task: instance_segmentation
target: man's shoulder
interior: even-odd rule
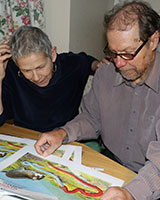
[[[113,63],[106,64],[104,63],[97,69],[96,73],[101,75],[102,76],[114,76],[115,75],[116,76],[118,72],[117,72],[115,67]]]
[[[114,85],[115,83],[116,77],[120,75],[119,74],[116,70],[115,66],[111,63],[107,65],[108,64],[103,63],[105,64],[103,64],[97,69],[95,74],[94,77],[94,83],[96,83],[104,85],[108,87],[108,86],[110,87]]]

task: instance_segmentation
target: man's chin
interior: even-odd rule
[[[138,79],[140,77],[136,75],[130,75],[122,73],[121,72],[122,77],[127,80],[130,81],[134,81]]]

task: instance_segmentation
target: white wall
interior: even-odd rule
[[[76,52],[84,51],[89,54],[101,59],[104,55],[103,53],[103,49],[105,45],[105,35],[103,25],[103,21],[104,13],[113,7],[114,3],[114,0],[44,0],[45,13],[46,21],[46,32],[49,36],[51,40],[53,45],[57,46],[59,52],[71,51]],[[160,0],[147,0],[155,10],[160,13]],[[91,81],[92,83],[92,77],[86,86],[85,93],[90,89]]]
[[[105,44],[105,37],[103,23],[103,19],[104,13],[113,7],[115,0],[44,0],[45,13],[46,21],[46,32],[49,36],[51,40],[53,45],[57,46],[59,52],[69,51],[78,52],[83,51],[98,58],[102,58],[104,56],[103,51]],[[155,10],[160,13],[160,0],[147,0]]]
[[[44,0],[44,4],[46,23],[46,32],[51,40],[53,45],[57,46],[57,48],[58,52],[67,51],[69,50],[69,43],[70,25],[70,0]]]
[[[77,52],[83,51],[98,58],[102,58],[104,56],[103,51],[105,44],[105,39],[103,23],[103,19],[105,11],[106,11],[113,6],[113,0],[54,0],[44,0],[44,4],[46,21],[46,32],[49,36],[53,44],[58,47],[58,52],[70,51]]]
[[[106,42],[105,37],[105,31],[103,23],[104,17],[104,15],[109,8],[113,6],[113,0],[71,0],[71,4],[70,25],[70,50],[74,52],[78,52],[83,51],[100,59],[104,56],[103,51]]]
[[[144,1],[149,3],[152,7],[154,9],[160,14],[160,0],[144,0]],[[114,4],[121,2],[125,2],[126,0],[114,0]],[[131,1],[132,0],[127,0],[127,1]],[[141,0],[140,0],[138,1],[143,1]]]
[[[152,7],[154,9],[160,14],[160,0],[146,0],[146,2],[148,2]]]

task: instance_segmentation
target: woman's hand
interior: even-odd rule
[[[103,63],[110,64],[110,61],[105,58],[103,58],[99,61],[93,61],[92,66],[91,67],[92,71],[96,71],[98,67],[99,68]]]
[[[8,61],[11,57],[11,55],[9,47],[7,44],[7,42],[3,42],[5,43],[0,44],[0,81],[2,81],[5,76],[5,72]]]

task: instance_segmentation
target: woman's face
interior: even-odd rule
[[[52,60],[48,57],[42,52],[37,52],[39,53],[32,53],[22,57],[16,60],[16,62],[21,72],[23,73],[24,77],[35,84],[40,87],[44,87],[48,85],[52,77],[52,71],[53,65]]]

